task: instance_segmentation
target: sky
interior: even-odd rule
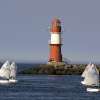
[[[100,62],[100,10],[100,0],[0,0],[0,60],[5,60],[10,59],[8,60],[25,61],[31,62],[42,61],[48,61],[49,51],[49,47],[48,42],[50,38],[50,34],[49,30],[51,22],[54,17],[58,17],[61,20],[62,24],[62,29],[63,33],[62,36],[63,40],[62,53],[63,57],[68,59],[73,62],[82,62],[86,61],[89,62],[91,61],[96,62]]]

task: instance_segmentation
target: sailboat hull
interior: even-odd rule
[[[9,80],[0,80],[0,84],[8,84],[9,82]]]
[[[6,84],[13,83],[17,83],[18,81],[19,80],[10,79],[8,80],[0,80],[0,84]]]
[[[87,88],[87,92],[99,92],[100,90],[99,88]]]
[[[9,83],[15,83],[19,81],[14,79],[9,79]]]

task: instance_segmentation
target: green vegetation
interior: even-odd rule
[[[59,65],[61,66],[57,65],[59,66],[55,65],[57,66],[52,65],[42,64],[41,65],[31,68],[25,70],[20,72],[19,74],[34,74],[39,75],[37,74],[41,74],[45,75],[43,74],[52,75],[78,75],[82,74],[82,73],[84,70],[86,65],[84,64],[73,64],[61,65],[63,66]],[[97,67],[99,70],[100,72],[100,69],[99,64]]]

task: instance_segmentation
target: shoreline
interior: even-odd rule
[[[41,64],[34,67],[30,68],[29,68],[19,72],[18,74],[22,74],[35,75],[81,75],[85,68],[86,64],[68,64],[57,66],[45,64]],[[97,65],[97,67],[99,70],[100,72],[100,65]]]

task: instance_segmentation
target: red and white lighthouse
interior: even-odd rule
[[[52,21],[50,29],[51,37],[50,42],[49,46],[50,44],[50,51],[49,58],[49,62],[53,62],[51,61],[56,62],[62,62],[62,58],[61,47],[62,43],[61,38],[61,23],[59,19],[55,18],[52,20]]]

